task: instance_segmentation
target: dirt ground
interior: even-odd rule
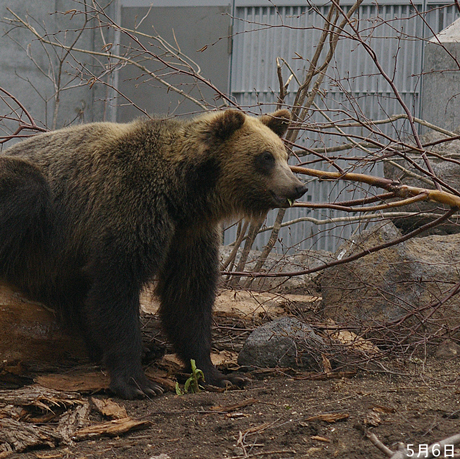
[[[424,362],[420,360],[386,360],[380,370],[369,371],[361,370],[341,378],[328,378],[323,374],[314,374],[300,370],[265,370],[246,373],[252,382],[244,389],[219,392],[205,390],[196,394],[177,395],[171,390],[153,399],[127,401],[112,397],[102,390],[94,394],[77,394],[84,401],[105,400],[112,399],[120,408],[124,407],[129,418],[144,423],[139,430],[131,430],[124,434],[87,436],[84,440],[59,442],[55,448],[45,444],[21,452],[0,453],[0,457],[32,459],[73,458],[137,458],[141,459],[224,458],[303,458],[382,459],[389,456],[370,441],[369,434],[374,434],[378,440],[393,451],[398,451],[398,444],[413,445],[416,452],[427,445],[460,433],[460,421],[459,358],[444,359],[431,358]],[[218,315],[215,324],[216,346],[225,348],[224,343],[229,343],[233,351],[237,350],[249,332],[242,321]],[[87,421],[92,425],[100,425],[109,419],[99,411],[91,408]],[[33,420],[36,426],[54,427],[59,421],[59,416]],[[5,404],[0,411],[0,422],[11,414]],[[448,448],[446,457],[452,457],[452,448]]]
[[[323,458],[377,459],[387,457],[364,436],[365,429],[373,433],[390,449],[397,450],[397,444],[428,444],[459,433],[460,397],[458,386],[459,362],[444,364],[431,362],[423,368],[401,368],[401,374],[359,374],[351,379],[313,381],[296,379],[287,375],[255,380],[244,390],[229,391],[225,393],[205,392],[181,396],[169,392],[153,400],[115,401],[126,408],[128,415],[135,419],[149,420],[151,424],[148,428],[114,438],[104,437],[50,450],[39,450],[8,457],[39,458],[151,458],[220,458],[243,457],[288,458],[300,457]],[[324,417],[325,413],[337,415],[335,423],[333,416]],[[248,404],[232,410],[233,405],[244,404]],[[107,398],[103,394],[96,398]]]

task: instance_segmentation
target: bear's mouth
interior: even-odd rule
[[[294,204],[294,200],[286,197],[278,195],[272,191],[270,191],[270,194],[276,208],[286,208],[290,207]]]

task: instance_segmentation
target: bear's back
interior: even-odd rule
[[[122,124],[104,122],[79,125],[65,128],[37,135],[31,138],[18,143],[7,149],[3,154],[9,156],[17,156],[27,160],[41,167],[48,167],[54,164],[68,160],[74,163],[81,159],[85,158],[84,161],[88,161],[88,157],[93,157],[98,154],[107,150],[112,146],[119,142],[122,137],[127,135],[134,130],[134,123]]]

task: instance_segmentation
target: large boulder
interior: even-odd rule
[[[442,143],[436,143],[447,137],[438,131],[431,131],[422,137],[423,145],[436,144],[426,148],[437,156],[429,155],[430,163],[436,176],[454,189],[460,191],[460,139]],[[427,166],[419,153],[413,154],[408,153],[406,158],[394,158],[384,163],[384,176],[389,179],[401,182],[406,185],[423,188],[434,189],[434,184],[432,180],[414,165],[426,170]],[[418,215],[391,218],[395,225],[403,231],[409,231],[433,220],[428,214],[442,214],[442,207],[434,202],[424,201],[411,204],[401,208],[390,208],[386,212],[416,212]],[[457,215],[448,221],[432,229],[429,234],[448,234],[460,232],[460,222]]]
[[[454,327],[460,324],[460,295],[451,297],[441,305],[439,302],[449,297],[453,287],[460,281],[460,233],[446,236],[438,236],[434,235],[412,239],[371,254],[352,262],[330,268],[324,271],[321,280],[323,299],[323,310],[325,317],[362,330],[408,317],[410,321],[405,323],[426,331]],[[385,221],[365,232],[355,239],[344,244],[337,252],[337,257],[344,258],[400,237],[401,233],[391,222]]]

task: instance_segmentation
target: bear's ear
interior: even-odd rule
[[[216,138],[220,140],[225,140],[231,136],[234,132],[241,128],[245,121],[245,116],[242,112],[234,110],[226,110],[217,114],[210,122],[209,128],[209,133],[211,138]]]
[[[282,137],[286,132],[291,120],[291,116],[288,110],[282,109],[284,110],[279,110],[271,114],[265,115],[260,116],[259,120],[268,127],[279,136]]]

